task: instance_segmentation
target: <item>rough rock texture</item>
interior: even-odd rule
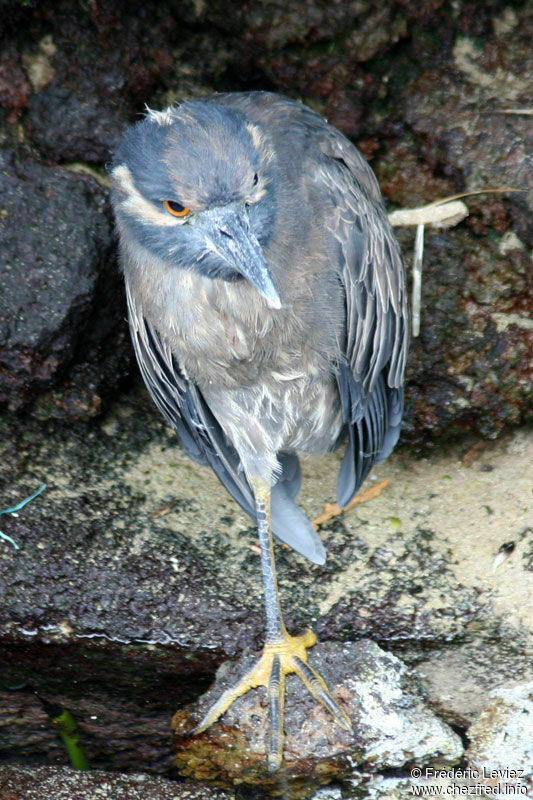
[[[468,728],[486,707],[488,695],[494,688],[513,680],[518,676],[522,679],[533,678],[533,664],[527,669],[523,670],[523,654],[519,649],[506,649],[505,658],[499,658],[500,645],[486,641],[481,651],[472,643],[465,643],[455,647],[448,652],[441,652],[421,661],[417,665],[417,671],[424,683],[429,704],[449,723],[460,728]]]
[[[87,417],[100,412],[103,403],[128,371],[131,359],[128,349],[120,280],[115,263],[112,229],[106,194],[92,178],[73,174],[65,169],[45,167],[31,161],[16,161],[8,150],[0,150],[0,279],[3,287],[0,296],[0,404],[9,404],[11,411],[25,408],[39,394],[40,401],[35,411],[45,416]]]
[[[13,42],[6,42],[0,52],[0,107],[3,111],[9,124],[15,124],[27,103],[31,90],[30,83],[22,65],[19,52]]]
[[[205,691],[220,664],[247,649],[260,650],[263,634],[262,592],[255,531],[207,470],[189,462],[144,395],[133,394],[100,422],[70,428],[56,424],[3,422],[0,431],[0,472],[3,508],[16,505],[45,481],[48,488],[14,515],[0,516],[0,529],[18,544],[19,550],[0,538],[0,673],[2,677],[0,724],[3,756],[69,763],[63,746],[38,696],[69,710],[75,717],[89,762],[93,767],[168,772],[172,762],[171,716]],[[532,432],[521,431],[484,446],[478,440],[420,461],[399,453],[371,473],[370,486],[389,476],[391,482],[381,495],[323,526],[322,536],[329,558],[323,567],[313,566],[285,548],[276,547],[283,606],[289,631],[299,632],[309,625],[319,632],[320,642],[353,642],[364,637],[374,639],[420,673],[428,708],[444,721],[466,732],[483,706],[486,692],[511,680],[531,680],[532,605],[531,558],[533,542],[528,505],[529,477],[523,465],[533,460]],[[332,454],[321,460],[305,462],[302,507],[312,519],[323,511],[324,499],[332,499],[339,455]],[[296,714],[293,731],[306,711],[290,686]],[[351,766],[358,783],[368,780],[369,768],[361,769]],[[309,718],[318,719],[312,700]],[[330,767],[321,767],[324,780]]]
[[[533,126],[529,109],[533,98],[532,55],[526,44],[533,34],[533,16],[528,6],[519,11],[508,8],[478,23],[493,30],[479,41],[479,31],[457,30],[445,65],[418,61],[423,70],[400,90],[409,133],[375,165],[389,198],[407,206],[430,200],[431,185],[421,190],[428,177],[441,176],[440,191],[444,195],[462,191],[510,188],[520,191],[466,198],[472,214],[459,229],[429,236],[425,261],[422,335],[414,344],[410,369],[410,392],[414,413],[408,424],[413,431],[477,429],[483,436],[494,437],[507,425],[530,418],[533,403],[531,373],[533,346],[533,312],[531,199],[533,186]]]
[[[29,117],[33,140],[42,154],[55,160],[70,161],[78,160],[88,163],[102,164],[109,160],[119,142],[127,120],[124,115],[120,115],[112,101],[104,103],[95,95],[81,96],[54,82],[33,96],[29,103]],[[74,128],[72,124],[73,120],[77,121]]]
[[[102,771],[78,772],[65,768],[44,767],[0,766],[0,795],[3,800],[69,800],[147,800],[233,800],[235,794],[204,785],[192,786],[139,774],[120,775]]]
[[[469,730],[470,743],[468,753],[470,763],[490,778],[493,784],[498,782],[516,786],[529,786],[533,788],[533,681],[526,683],[516,683],[498,687],[489,693],[488,702],[476,721]]]
[[[334,698],[352,721],[353,733],[341,729],[330,714],[309,695],[296,676],[287,678],[285,762],[280,773],[291,787],[291,796],[309,796],[314,777],[316,785],[351,776],[355,762],[359,769],[374,772],[401,767],[412,761],[423,764],[435,759],[452,764],[460,760],[463,750],[461,739],[425,707],[414,680],[402,662],[373,643],[365,640],[357,643],[317,645],[310,654],[310,663],[322,676],[332,690]],[[268,728],[268,707],[265,691],[250,691],[232,705],[225,715],[203,734],[191,737],[187,734],[200,720],[220,695],[252,667],[257,656],[249,654],[230,669],[221,666],[214,686],[191,708],[177,712],[172,723],[178,736],[176,762],[181,773],[188,777],[205,778],[227,785],[244,782],[274,791],[281,777],[268,775],[266,767],[266,732]]]

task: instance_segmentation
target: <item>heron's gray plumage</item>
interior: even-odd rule
[[[118,223],[133,342],[143,376],[156,402],[192,458],[211,467],[242,508],[255,518],[254,496],[247,479],[256,476],[272,485],[273,533],[313,561],[322,563],[326,557],[318,536],[294,502],[301,481],[296,453],[322,453],[348,439],[338,481],[338,505],[347,505],[375,462],[387,457],[398,439],[403,405],[403,380],[407,343],[407,305],[402,263],[373,172],[353,145],[315,113],[299,103],[264,92],[217,95],[151,115],[131,129],[115,158],[113,199]],[[252,241],[248,252],[258,271],[250,275],[223,255],[233,233],[224,229],[223,214],[238,216],[242,236]],[[185,221],[172,219],[161,207],[169,199],[189,207],[195,214]]]

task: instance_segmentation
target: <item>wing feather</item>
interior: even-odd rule
[[[326,160],[318,168],[316,179],[326,184],[336,212],[329,227],[340,254],[339,276],[345,291],[345,323],[343,352],[337,375],[344,419],[349,432],[347,449],[339,475],[337,492],[339,506],[345,506],[349,502],[374,464],[389,455],[398,438],[403,407],[403,384],[408,342],[408,315],[404,268],[400,251],[387,219],[379,188],[373,172],[355,147],[339,133],[328,129],[322,136],[319,146]]]
[[[134,300],[126,281],[126,289],[131,333],[135,352],[143,378],[156,404],[167,420],[175,429],[187,454],[199,463],[210,466],[225,487],[246,512],[255,519],[255,506],[252,492],[241,468],[240,460],[205,401],[199,388],[187,380],[180,368],[170,348],[148,322]]]

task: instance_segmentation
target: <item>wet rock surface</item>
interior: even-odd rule
[[[31,131],[32,141],[44,156],[59,161],[82,161],[86,163],[103,164],[111,158],[114,150],[118,144],[127,121],[127,115],[117,113],[116,105],[110,101],[105,104],[95,95],[81,96],[65,87],[54,83],[32,96],[29,103],[28,114]],[[72,120],[76,120],[76,127],[72,127]]]

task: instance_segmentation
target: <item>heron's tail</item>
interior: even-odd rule
[[[301,472],[297,456],[293,454],[281,454],[278,458],[282,467],[282,471],[272,490],[272,529],[275,536],[314,563],[321,564],[325,563],[326,553],[318,535],[307,518],[294,502],[301,484]]]

